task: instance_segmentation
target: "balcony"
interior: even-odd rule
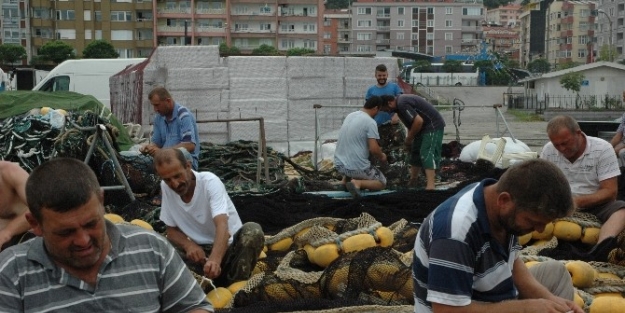
[[[351,39],[347,38],[348,39],[344,38],[339,38],[337,41],[337,43],[351,43],[352,41]]]
[[[195,32],[198,33],[213,33],[224,34],[225,32],[225,28],[221,27],[209,26],[200,26],[195,28]]]
[[[390,19],[390,13],[378,13],[377,12],[376,17],[379,19]]]
[[[462,26],[461,29],[464,32],[480,32],[482,31],[482,27],[480,26]]]
[[[376,30],[379,32],[390,32],[390,26],[378,26],[377,25]]]
[[[191,13],[191,9],[189,8],[171,8],[161,7],[157,7],[157,13],[162,14],[189,14]]]
[[[197,8],[195,11],[196,14],[207,15],[222,15],[226,14],[226,10],[224,9],[215,9],[201,8]]]
[[[376,39],[376,44],[381,45],[389,45],[390,43],[390,39]]]
[[[246,29],[238,29],[232,30],[233,35],[234,34],[241,33],[252,33],[256,34],[257,33],[261,33],[266,34],[275,33],[275,30],[269,30],[263,29],[265,30],[248,28]]]

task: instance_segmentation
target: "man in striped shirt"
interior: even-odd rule
[[[584,313],[573,301],[574,291],[570,276],[562,263],[555,261],[545,262],[528,269],[519,257],[520,246],[518,242],[518,236],[534,231],[543,231],[546,224],[557,218],[566,216],[573,211],[572,196],[564,175],[557,167],[547,161],[535,159],[516,164],[508,169],[499,180],[489,179],[468,186],[438,206],[424,221],[418,232],[415,244],[412,268],[415,299],[415,313],[438,312],[460,312],[464,313],[481,312],[564,312]]]
[[[603,139],[584,135],[574,117],[561,115],[552,118],[547,125],[547,131],[550,141],[542,148],[541,157],[554,163],[564,172],[573,194],[574,203],[577,210],[595,215],[603,224],[601,228],[597,244],[589,252],[582,252],[575,250],[572,258],[580,259],[586,261],[598,261],[607,262],[609,253],[618,246],[617,237],[625,228],[625,201],[617,200],[618,188],[617,178],[621,174],[618,163],[617,157],[611,144]]]
[[[30,211],[25,215],[37,238],[0,252],[0,312],[212,312],[213,308],[206,300],[204,293],[171,245],[159,234],[129,225],[114,225],[104,219],[103,192],[93,171],[80,160],[68,158],[57,158],[40,165],[29,176],[26,186],[26,196]]]

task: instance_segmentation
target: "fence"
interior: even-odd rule
[[[531,95],[527,96],[521,93],[503,93],[504,103],[510,108],[516,109],[533,110],[538,114],[542,114],[547,109],[582,110],[620,110],[625,108],[625,104],[621,95],[553,95],[545,94],[543,98],[539,99],[538,95]]]

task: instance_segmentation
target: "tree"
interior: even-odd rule
[[[450,73],[459,73],[463,72],[462,63],[461,61],[457,60],[446,60],[442,66],[441,65],[441,69],[445,72]]]
[[[325,8],[328,9],[347,9],[352,2],[351,0],[328,0],[325,5]]]
[[[2,44],[0,47],[0,57],[4,63],[12,64],[25,58],[26,58],[26,51],[24,47],[20,45],[12,44]]]
[[[38,54],[42,57],[57,64],[58,64],[66,60],[75,58],[75,54],[74,50],[72,46],[64,42],[57,40],[53,40],[45,44],[39,49]]]
[[[416,72],[424,73],[428,73],[433,72],[432,66],[430,61],[426,60],[419,60],[414,63],[414,68]]]
[[[551,66],[548,60],[541,58],[533,60],[527,64],[527,70],[533,73],[546,73],[550,72],[551,68]]]
[[[120,54],[116,52],[112,44],[104,40],[96,40],[89,43],[85,48],[82,53],[83,58],[103,59],[104,58],[118,58]]]
[[[616,49],[607,44],[605,44],[600,47],[599,53],[599,57],[596,61],[610,61],[614,59],[619,55]]]
[[[225,42],[222,42],[219,46],[219,51],[221,56],[227,56],[236,55],[240,55],[241,53],[239,49],[235,46],[230,47],[229,48]]]
[[[265,44],[263,44],[257,48],[253,50],[251,54],[254,55],[273,56],[280,55],[280,53],[275,47]]]
[[[558,70],[562,70],[572,68],[581,65],[581,64],[576,62],[570,61],[569,61],[562,63],[558,64]]]
[[[581,89],[582,84],[585,77],[582,73],[578,72],[571,72],[564,74],[560,80],[560,83],[562,87],[569,91],[575,91],[576,95],[576,99],[575,104],[577,109],[579,109],[579,92]]]
[[[292,49],[288,49],[286,53],[287,56],[300,56],[314,54],[315,52],[316,51],[311,49],[305,48],[290,48]]]

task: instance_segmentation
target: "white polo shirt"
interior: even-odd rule
[[[553,162],[562,170],[570,184],[573,195],[585,195],[595,193],[599,188],[600,182],[607,179],[621,175],[616,155],[610,143],[600,138],[585,135],[587,144],[584,153],[576,160],[572,163],[559,152],[555,148],[553,144],[549,142],[543,147],[540,158]]]

